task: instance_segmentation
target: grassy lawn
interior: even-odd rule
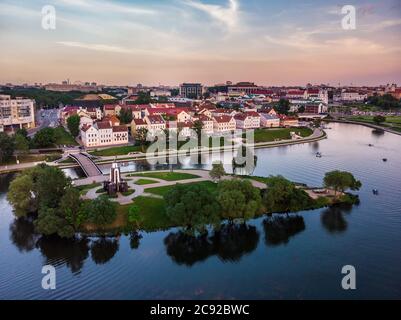
[[[54,129],[54,133],[56,138],[56,142],[54,142],[58,145],[78,145],[78,144],[69,132],[66,131],[64,127],[61,126]]]
[[[18,155],[19,164],[20,163],[25,163],[36,162],[47,161],[49,162],[54,161],[61,158],[61,154],[59,153],[52,153],[50,154],[22,154]],[[5,163],[1,162],[0,165],[9,165],[16,164],[16,160],[15,155],[11,160]]]
[[[169,181],[175,181],[199,178],[199,176],[191,174],[186,173],[170,172],[146,172],[148,173],[134,174],[127,175],[130,177],[137,177],[154,178]]]
[[[114,147],[106,149],[100,150],[92,151],[88,152],[92,155],[97,156],[113,156],[126,155],[131,152],[140,152],[142,147],[138,146],[121,146],[119,147]]]
[[[100,183],[92,183],[92,184],[77,186],[74,187],[79,190],[81,195],[86,195],[86,194],[89,190],[94,188],[99,187],[103,184]]]
[[[146,185],[151,184],[158,183],[158,181],[147,179],[140,179],[136,181],[135,184],[138,185]]]
[[[401,116],[387,116],[385,122],[379,125],[390,128],[401,132]],[[350,117],[347,119],[354,121],[363,122],[373,124],[375,124],[373,120],[374,116],[352,116],[354,117]]]
[[[135,190],[131,189],[130,189],[126,192],[122,192],[123,197],[124,196],[128,196],[133,194],[134,192],[135,194]]]
[[[146,197],[136,197],[133,204],[139,207],[143,220],[140,224],[141,229],[149,232],[151,231],[164,230],[167,228],[174,227],[173,223],[170,221],[165,212],[165,201],[162,199],[158,199]],[[126,216],[131,205],[117,205],[117,216]],[[120,218],[121,221],[125,219]]]
[[[173,185],[171,186],[164,186],[160,187],[150,188],[145,189],[145,192],[161,196],[163,196],[170,190],[175,186]],[[199,182],[187,184],[185,185],[201,185],[205,186],[208,190],[212,192],[216,190],[217,188],[217,184],[210,181],[202,181],[204,182]]]
[[[290,133],[293,132],[303,137],[307,137],[311,135],[313,132],[311,129],[307,128],[281,128],[277,129],[259,129],[255,130],[254,138],[254,142],[257,143],[266,142],[270,142],[278,140],[286,140],[291,139],[291,137]],[[244,133],[243,138],[246,138],[246,135]]]

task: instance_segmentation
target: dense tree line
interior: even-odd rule
[[[15,97],[22,96],[36,101],[36,106],[40,108],[58,108],[60,103],[64,105],[70,105],[74,103],[74,100],[82,96],[82,92],[73,91],[69,92],[60,92],[48,91],[44,89],[28,88],[17,89],[3,88],[1,91],[2,94],[10,95],[14,98]]]
[[[390,94],[386,94],[382,96],[375,95],[368,98],[367,102],[382,109],[387,110],[392,109],[401,108],[401,101],[397,99]]]
[[[331,202],[325,197],[314,199],[309,196],[307,192],[282,176],[271,176],[265,179],[266,187],[263,191],[253,186],[248,179],[237,179],[223,180],[218,183],[217,189],[214,193],[206,185],[191,185],[179,184],[172,188],[165,196],[167,214],[171,221],[182,227],[191,234],[203,234],[209,227],[218,228],[222,220],[226,220],[232,223],[243,223],[264,213],[286,213],[317,208],[329,205]],[[361,187],[360,181],[356,180],[352,174],[348,172],[333,171],[327,173],[324,179],[325,188],[333,188],[334,192],[334,202],[338,202],[338,192],[344,192],[348,189],[357,190]]]
[[[42,164],[31,169],[26,170],[21,173],[11,182],[7,196],[8,200],[14,209],[14,214],[18,217],[26,217],[29,213],[33,213],[37,214],[34,224],[38,233],[45,235],[49,235],[56,234],[62,237],[68,238],[73,237],[75,233],[84,222],[92,223],[101,227],[113,222],[116,216],[115,204],[110,201],[106,196],[101,196],[95,200],[91,201],[83,201],[78,190],[72,186],[71,181],[59,168],[47,166]]]

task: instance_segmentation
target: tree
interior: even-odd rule
[[[75,232],[72,226],[68,224],[66,220],[59,216],[58,209],[45,207],[39,210],[38,218],[34,222],[35,227],[38,232],[44,235],[50,235],[57,234],[61,237],[66,238],[71,238],[74,236]]]
[[[212,179],[215,180],[220,180],[226,173],[222,163],[220,162],[216,162],[212,164],[212,170],[210,170],[209,174]]]
[[[386,119],[384,116],[378,115],[373,118],[373,122],[377,125],[379,125],[387,120]]]
[[[219,220],[219,207],[212,193],[204,185],[192,185],[176,184],[164,197],[166,204],[166,214],[174,224],[186,227],[187,231],[205,233],[207,225],[216,224]]]
[[[368,103],[372,104],[380,108],[385,110],[399,108],[401,107],[401,104],[399,100],[398,100],[390,94],[386,94],[382,96],[375,95],[368,98]]]
[[[289,100],[281,98],[279,101],[277,106],[276,107],[277,110],[276,110],[279,114],[283,114],[287,115],[289,111],[290,107],[290,103]]]
[[[14,209],[14,214],[18,217],[22,217],[27,215],[27,213],[35,211],[36,207],[35,202],[33,196],[34,183],[31,175],[27,174],[21,174],[14,179],[10,184],[8,193],[7,194],[7,198],[10,203]]]
[[[141,147],[142,152],[146,151],[145,150],[145,146],[147,142],[147,138],[148,130],[147,128],[141,128],[137,130],[136,131],[135,138],[139,143]]]
[[[0,162],[5,162],[9,161],[12,157],[15,149],[15,143],[13,138],[9,136],[5,133],[1,132],[0,135]]]
[[[71,186],[71,180],[67,178],[64,172],[58,168],[45,165],[41,165],[36,168],[36,172],[34,172],[37,178],[34,178],[35,184],[35,190],[39,208],[45,207],[56,208],[59,206],[61,199],[65,193],[67,188]]]
[[[310,204],[312,200],[307,193],[303,190],[296,188],[295,184],[281,176],[269,176],[266,180],[267,189],[264,195],[263,201],[266,208],[268,212],[283,212],[298,211],[305,208]]]
[[[131,109],[127,108],[122,108],[119,115],[119,119],[122,124],[129,124],[131,123],[133,118]]]
[[[103,194],[96,199],[91,202],[88,206],[88,220],[93,223],[100,226],[104,226],[113,223],[116,217],[116,204],[110,201],[108,197]]]
[[[60,201],[60,212],[62,216],[66,219],[68,223],[77,228],[82,224],[86,217],[85,213],[82,209],[82,201],[80,198],[80,194],[77,189],[72,187],[68,187],[65,192]]]
[[[14,138],[15,140],[15,149],[22,153],[27,153],[29,150],[29,142],[27,138],[24,135],[17,133]]]
[[[136,224],[134,225],[138,228],[143,219],[143,218],[140,214],[140,209],[138,206],[134,205],[131,205],[128,212],[128,222],[132,224]]]
[[[202,131],[204,126],[203,125],[202,121],[198,120],[197,120],[195,121],[194,121],[192,129],[196,132],[197,137],[198,141],[198,146],[201,146]]]
[[[54,129],[50,128],[45,128],[40,130],[35,134],[35,135],[33,139],[33,144],[38,148],[45,148],[50,147],[54,144],[56,140],[55,138]]]
[[[353,190],[359,190],[362,185],[360,181],[355,179],[355,178],[351,173],[344,171],[334,170],[336,171],[326,172],[324,179],[324,185],[326,188],[330,188],[334,189],[335,193],[335,197],[337,198],[337,192],[343,192],[348,189]]]
[[[217,202],[218,202],[221,208],[221,213],[222,217],[231,220],[240,219],[244,221],[252,218],[257,214],[261,207],[261,197],[259,189],[255,188],[249,180],[233,179],[233,180],[220,181],[218,188]]]
[[[24,128],[20,128],[16,130],[15,134],[17,135],[21,135],[27,139],[28,139],[28,133],[26,129]]]
[[[73,115],[67,118],[67,127],[71,134],[74,138],[78,136],[79,134],[80,119],[79,115]]]

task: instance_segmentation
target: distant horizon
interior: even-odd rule
[[[163,84],[173,86],[183,82],[199,82],[206,85],[230,81],[236,82],[246,78],[265,86],[298,86],[309,82],[337,84],[363,86],[375,86],[379,83],[401,83],[401,2],[397,0],[385,0],[373,2],[366,0],[353,0],[351,4],[355,10],[355,28],[345,29],[343,7],[335,0],[289,0],[284,3],[278,0],[106,0],[34,0],[30,1],[2,0],[0,4],[0,39],[2,46],[0,57],[0,82],[26,83],[43,82],[59,83],[67,78],[116,85],[123,83]],[[49,6],[55,10],[54,27],[46,27],[43,22]]]
[[[340,86],[338,84],[309,82],[305,84],[268,84],[258,83],[254,81],[232,81],[232,85],[236,85],[237,83],[246,82],[254,83],[256,85],[260,87],[266,87],[270,88],[279,87],[306,87],[309,83],[313,86],[321,86],[323,85],[332,87],[378,87],[395,84],[397,87],[401,86],[401,81],[400,83],[394,82],[390,82],[375,84],[346,84],[340,83]],[[96,82],[96,86],[115,87],[131,87],[136,88],[138,84],[144,87],[178,87],[184,83],[199,83],[206,87],[211,87],[219,85],[227,85],[226,82],[217,82],[212,84],[204,83],[197,81],[183,81],[179,83],[175,84],[167,84],[163,83],[155,84],[147,84],[139,82],[134,84],[121,84],[100,83],[95,80],[91,80],[90,83]],[[7,81],[3,83],[0,83],[0,86],[7,86],[8,83],[14,86],[22,86],[26,85],[31,86],[39,85],[43,86],[51,84],[57,84],[62,85],[63,80],[58,82],[50,81],[40,82],[42,81],[24,82],[13,82]],[[80,81],[84,83],[78,84],[73,82],[68,85],[80,85],[85,86],[85,81]]]

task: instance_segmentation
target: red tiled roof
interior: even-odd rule
[[[142,119],[133,119],[133,121],[135,124],[136,125],[147,125],[145,121]]]
[[[90,125],[84,124],[81,129],[81,130],[85,132],[89,130],[92,126]]]
[[[117,105],[104,105],[104,110],[115,110],[115,109]]]
[[[112,128],[113,132],[128,132],[128,128],[125,126],[121,126],[122,125],[118,126],[113,126]]]
[[[109,122],[97,122],[96,124],[99,129],[111,129],[111,126]]]
[[[214,119],[219,123],[223,123],[230,122],[232,118],[232,117],[227,115],[223,115],[221,116],[215,116]]]
[[[159,115],[150,115],[146,118],[148,118],[150,123],[153,124],[160,124],[165,123],[164,119]]]

